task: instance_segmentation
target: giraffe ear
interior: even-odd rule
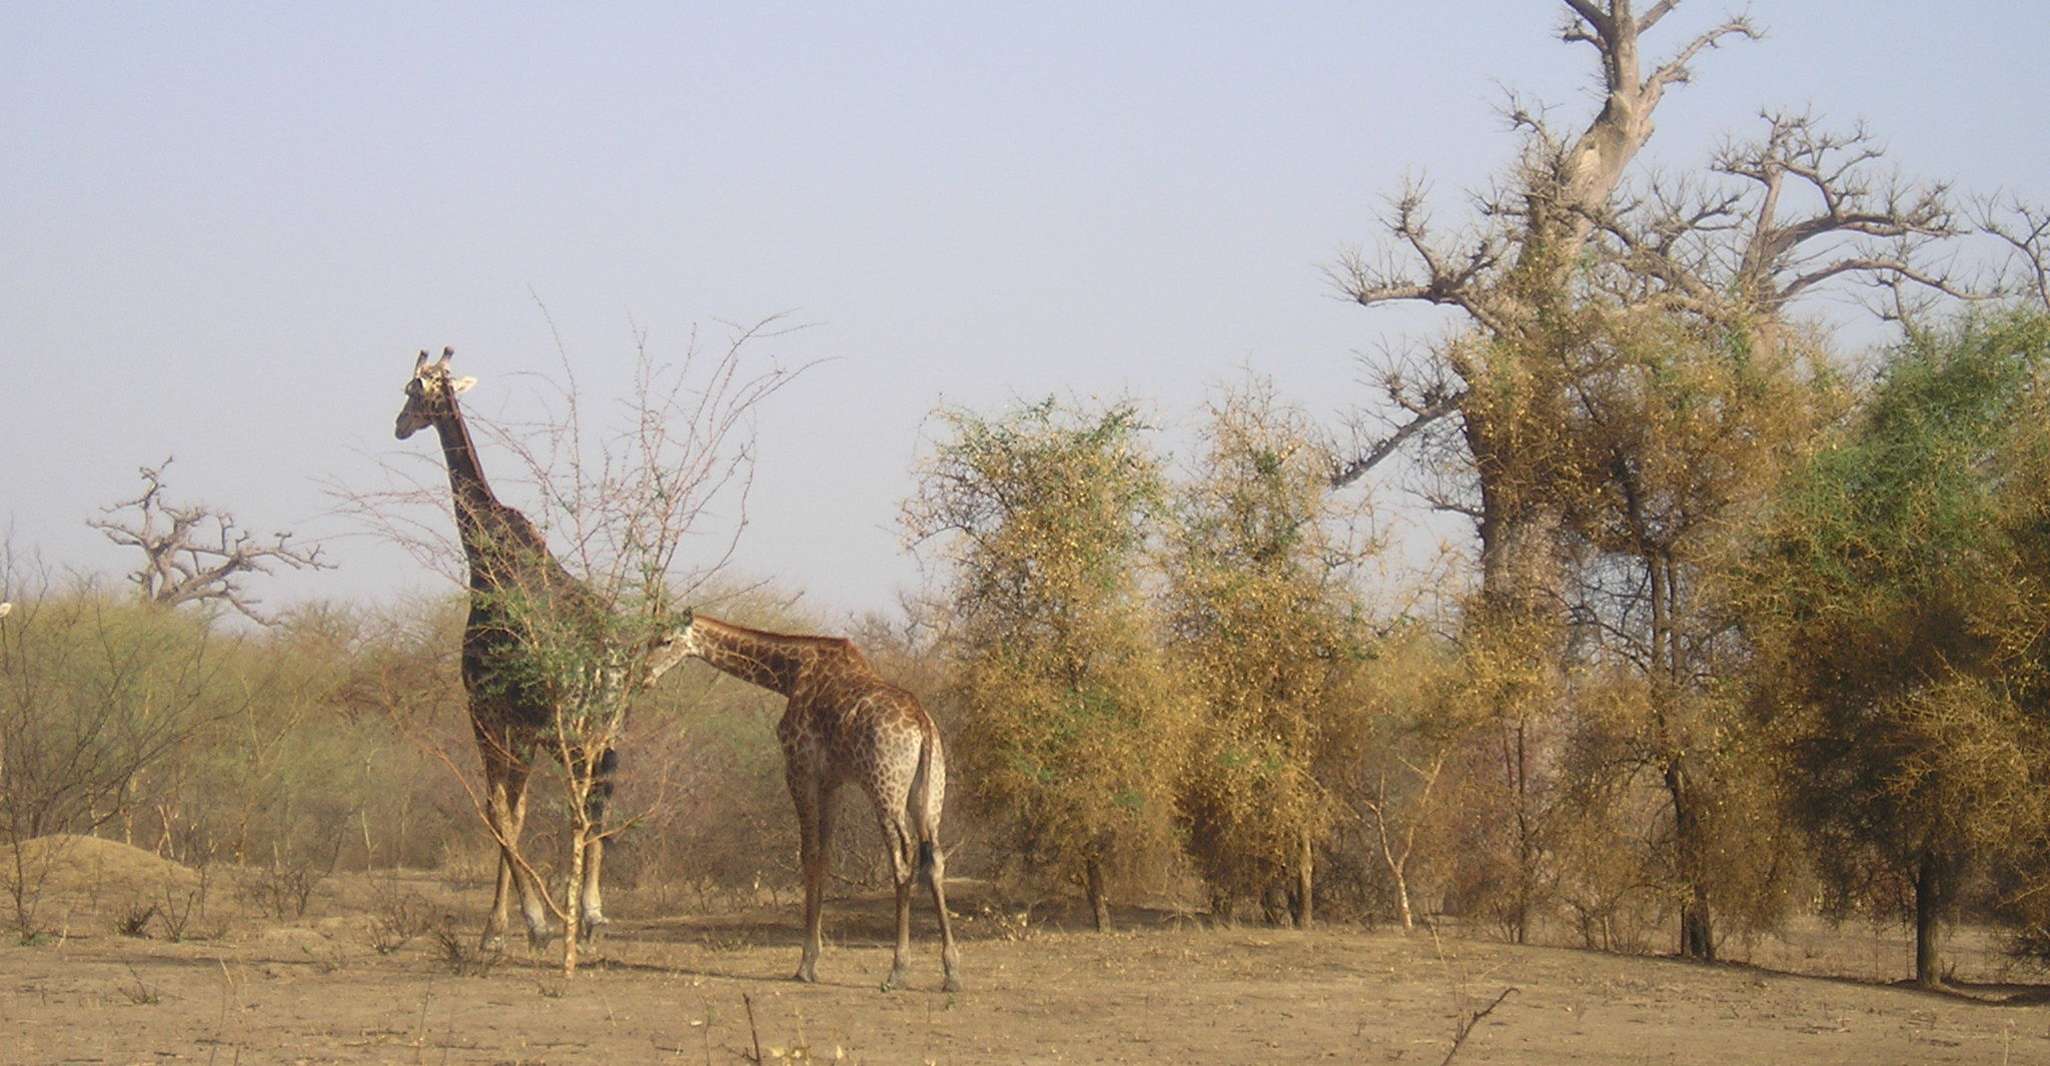
[[[477,379],[471,375],[451,381],[451,395],[459,395],[465,393],[477,384]]]

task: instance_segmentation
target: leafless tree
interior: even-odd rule
[[[243,584],[248,574],[271,575],[277,565],[296,570],[333,568],[323,560],[321,547],[302,548],[291,543],[291,531],[276,532],[267,541],[240,527],[231,512],[204,504],[176,504],[165,498],[163,474],[173,460],[168,457],[161,465],[139,468],[145,487],[139,496],[102,508],[105,516],[87,521],[115,544],[140,550],[143,564],[128,575],[146,602],[170,608],[188,602],[225,604],[252,620],[269,626],[277,620],[257,608],[260,601],[250,596]]]
[[[505,736],[523,777],[530,757],[560,770],[566,792],[564,846],[558,893],[518,845],[524,802],[472,783],[454,754],[432,745],[428,752],[455,773],[527,890],[563,927],[563,970],[575,972],[580,931],[600,919],[595,892],[602,843],[639,820],[639,814],[601,823],[613,765],[607,755],[624,742],[629,708],[643,689],[678,659],[659,652],[666,620],[675,607],[689,603],[726,567],[744,529],[755,454],[754,415],[802,370],[761,363],[753,349],[787,332],[777,318],[735,329],[724,345],[705,345],[693,334],[678,361],[656,359],[638,337],[632,392],[615,408],[623,418],[595,417],[565,352],[559,379],[545,381],[544,411],[529,421],[508,423],[449,409],[448,416],[494,444],[519,482],[535,500],[516,514],[526,534],[471,543],[458,533],[456,505],[482,511],[484,504],[454,502],[450,487],[394,469],[396,487],[366,491],[337,486],[341,507],[447,576],[467,576],[474,612],[485,610],[504,633],[472,687],[473,715],[481,684],[501,694],[515,690],[545,706],[545,721],[521,723]]]
[[[1410,862],[1415,853],[1416,837],[1432,811],[1432,794],[1443,772],[1448,753],[1440,749],[1423,764],[1399,758],[1400,767],[1415,779],[1405,803],[1398,790],[1391,790],[1387,766],[1376,768],[1371,791],[1362,791],[1357,801],[1367,820],[1371,821],[1379,851],[1396,889],[1400,919],[1405,933],[1414,928],[1414,916],[1409,878]]]

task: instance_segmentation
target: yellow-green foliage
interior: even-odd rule
[[[249,701],[250,693],[236,673],[238,641],[217,634],[197,615],[175,613],[85,589],[21,600],[0,626],[0,783],[0,810],[12,835],[23,838],[60,831],[87,832],[116,814],[127,802],[131,779],[143,768],[160,761],[202,729]]]
[[[917,538],[941,537],[950,568],[962,720],[951,759],[981,814],[1008,828],[1018,857],[1048,873],[1079,878],[1089,866],[1136,868],[1160,856],[1173,840],[1175,786],[1182,776],[1190,702],[1160,649],[1156,622],[1139,589],[1147,530],[1163,494],[1157,464],[1141,445],[1139,420],[1127,404],[1098,411],[1070,411],[1048,401],[990,419],[959,411],[941,413],[949,434],[923,472],[920,491],[907,506],[907,526]]]
[[[241,862],[332,863],[346,849],[350,863],[426,862],[441,834],[422,825],[435,820],[430,795],[416,782],[440,778],[425,755],[401,736],[392,716],[413,708],[444,717],[456,714],[461,695],[454,676],[454,627],[461,619],[444,605],[429,602],[380,614],[320,603],[287,613],[278,627],[247,637],[236,679],[253,694],[185,746],[157,777],[174,802],[173,847],[193,859],[206,854]]]
[[[1299,411],[1277,406],[1264,386],[1225,396],[1213,409],[1202,467],[1184,492],[1169,570],[1174,655],[1186,667],[1204,708],[1184,793],[1190,850],[1220,902],[1261,892],[1301,864],[1304,848],[1327,833],[1333,812],[1313,764],[1351,707],[1336,698],[1337,684],[1359,657],[1358,611],[1343,577],[1359,550],[1332,509],[1326,481],[1331,464]]]
[[[1892,912],[1902,898],[1901,885],[1918,877],[1946,908],[1969,869],[2040,844],[2045,740],[2041,707],[2050,682],[2045,666],[2044,523],[2045,382],[2050,370],[2050,320],[2036,314],[1975,319],[1913,337],[1891,355],[1878,384],[1850,432],[1792,477],[1743,576],[1747,619],[1764,652],[1761,710],[1786,736],[1798,809],[1812,832],[1823,873],[1840,901]]]

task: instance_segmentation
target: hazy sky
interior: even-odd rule
[[[322,481],[377,488],[380,458],[439,462],[431,433],[398,444],[390,431],[415,349],[455,344],[474,413],[513,412],[560,363],[543,302],[590,398],[622,393],[638,325],[656,356],[679,352],[692,328],[788,310],[812,328],[762,347],[761,357],[819,364],[767,407],[743,565],[833,612],[884,608],[917,574],[894,522],[940,401],[988,410],[1017,397],[1138,395],[1164,424],[1192,420],[1208,391],[1250,367],[1332,423],[1367,397],[1354,357],[1430,317],[1353,308],[1334,298],[1320,267],[1376,232],[1375,220],[1405,172],[1431,178],[1447,221],[1513,147],[1493,109],[1510,86],[1557,105],[1561,125],[1585,118],[1592,52],[1556,42],[1553,2],[1411,3],[417,5],[0,5],[0,378],[11,401],[0,425],[0,514],[16,545],[57,565],[113,574],[131,561],[82,524],[98,505],[133,493],[136,467],[175,453],[172,492],[229,506],[251,527],[325,538],[339,571],[275,582],[270,598],[381,596],[438,586],[416,561],[332,516]],[[1753,5],[1770,38],[1712,53],[1661,109],[1651,157],[1673,167],[1699,163],[1723,132],[1747,132],[1763,105],[1869,120],[1908,172],[2050,200],[2050,103],[2041,81],[2044,10],[2032,3],[1843,0]],[[1726,9],[1694,0],[1665,21],[1647,47],[1661,53]]]

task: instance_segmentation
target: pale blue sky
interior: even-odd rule
[[[309,5],[0,5],[0,377],[11,400],[0,433],[0,522],[11,522],[16,546],[60,565],[113,573],[129,560],[82,525],[98,504],[132,493],[135,467],[176,453],[172,490],[232,507],[252,527],[331,537],[351,528],[328,514],[320,479],[376,487],[376,456],[434,455],[429,437],[397,444],[389,433],[413,350],[455,344],[476,411],[505,411],[533,386],[512,375],[556,367],[544,300],[591,396],[619,394],[638,322],[657,354],[678,348],[692,325],[790,310],[813,328],[763,349],[791,363],[830,356],[768,408],[743,564],[833,612],[885,608],[916,575],[894,522],[934,404],[984,407],[1048,393],[1142,396],[1163,423],[1191,418],[1208,389],[1251,366],[1332,423],[1366,396],[1353,355],[1430,319],[1343,305],[1319,273],[1345,245],[1372,240],[1383,198],[1407,172],[1429,176],[1448,215],[1512,150],[1493,109],[1506,85],[1557,104],[1562,124],[1585,115],[1589,52],[1554,39],[1556,3],[1143,4]],[[1754,5],[1770,39],[1713,53],[1661,110],[1653,157],[1684,166],[1768,105],[1869,120],[1907,171],[2050,200],[2050,104],[2040,74],[2046,15],[2036,4],[1810,1]],[[409,556],[357,537],[330,543],[338,572],[277,582],[271,598],[376,596],[436,586]],[[1661,52],[1726,9],[1693,0],[1650,43]]]

